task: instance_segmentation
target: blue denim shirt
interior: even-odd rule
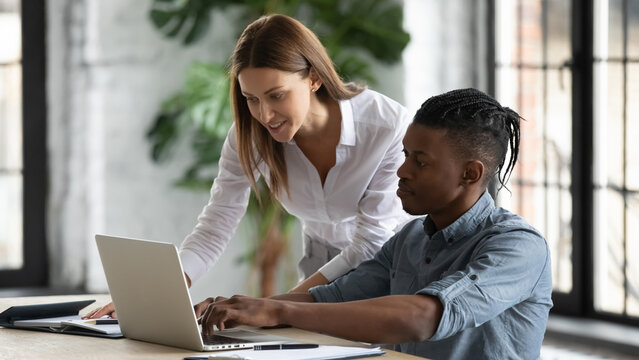
[[[522,218],[502,208],[496,208],[489,193],[485,192],[471,209],[446,228],[436,232],[433,222],[427,217],[412,221],[386,243],[373,259],[363,263],[356,269],[327,285],[312,288],[311,292],[317,302],[344,302],[391,295],[426,294],[438,297],[443,305],[443,314],[435,334],[427,341],[397,344],[397,351],[437,359],[538,359],[550,308],[552,285],[549,249],[543,236]]]

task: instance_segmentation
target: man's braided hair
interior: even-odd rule
[[[413,123],[423,125],[437,129],[447,129],[446,136],[464,159],[476,159],[482,161],[486,167],[488,175],[485,180],[485,186],[496,174],[502,189],[507,182],[518,158],[520,139],[520,116],[510,108],[502,107],[495,99],[480,91],[472,88],[449,91],[440,95],[432,97],[425,101],[414,117]],[[508,150],[510,150],[510,157],[504,172],[502,172]]]

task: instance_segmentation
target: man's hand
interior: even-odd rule
[[[216,302],[221,302],[225,300],[227,300],[227,298],[220,296],[216,297],[210,297],[195,305],[194,308],[195,313],[197,320],[198,318],[198,323],[201,323],[201,318],[204,313],[209,305]]]
[[[209,302],[201,318],[202,330],[202,335],[209,335],[214,333],[213,327],[217,326],[219,330],[235,327],[239,325],[247,325],[260,327],[279,325],[279,315],[283,306],[283,302],[276,300],[260,298],[260,299],[236,295],[228,299],[218,301],[217,298],[213,301]],[[198,306],[204,303],[202,301]]]
[[[106,315],[110,316],[112,318],[117,319],[117,315],[115,311],[114,304],[111,302],[99,308],[95,309],[83,316],[82,319],[93,319],[100,318]]]

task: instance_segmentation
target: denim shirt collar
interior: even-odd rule
[[[424,232],[432,238],[441,237],[443,241],[451,244],[457,241],[465,238],[473,234],[478,224],[483,222],[489,215],[495,207],[494,201],[488,191],[486,190],[474,205],[466,212],[451,224],[440,231],[436,230],[434,222],[427,216],[424,220]]]

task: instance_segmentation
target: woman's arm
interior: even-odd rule
[[[315,286],[328,284],[328,280],[322,273],[318,271],[297,285],[288,292],[291,293],[303,293],[308,292],[309,289]]]
[[[219,162],[219,172],[212,186],[210,200],[198,217],[196,225],[191,233],[185,238],[180,248],[180,256],[184,270],[193,282],[198,279],[217,262],[235,232],[240,221],[245,213],[249,198],[250,184],[240,164],[237,152],[237,146],[235,138],[235,127],[232,126],[223,145]]]

